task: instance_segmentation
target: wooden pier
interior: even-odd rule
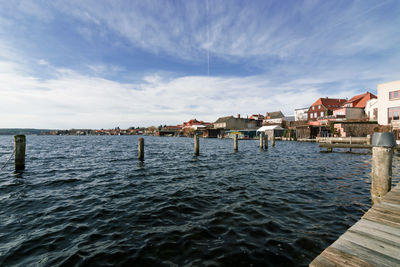
[[[400,183],[383,197],[380,203],[376,203],[359,221],[345,232],[342,236],[310,263],[311,267],[330,266],[400,266]]]

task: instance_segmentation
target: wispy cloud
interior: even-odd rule
[[[87,127],[98,128],[106,127],[156,124],[177,123],[194,117],[205,120],[214,121],[219,116],[229,115],[239,113],[246,115],[274,110],[281,110],[288,114],[292,113],[294,108],[310,105],[310,101],[320,97],[321,89],[327,81],[309,79],[278,84],[271,82],[266,76],[253,76],[244,78],[228,77],[187,76],[174,78],[157,75],[143,77],[138,83],[123,83],[106,79],[99,76],[85,75],[69,69],[56,69],[54,79],[42,79],[17,72],[16,66],[3,61],[0,65],[0,83],[8,86],[0,88],[0,127],[30,127],[77,128]],[[348,96],[356,92],[343,90],[335,93],[341,96]]]

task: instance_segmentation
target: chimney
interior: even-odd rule
[[[240,114],[238,114],[237,117],[240,118]]]

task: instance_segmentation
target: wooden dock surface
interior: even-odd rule
[[[338,143],[334,144],[326,143],[318,143],[319,147],[332,148],[347,148],[364,149],[371,149],[372,147],[372,145],[364,144],[352,144]]]
[[[350,228],[329,247],[310,263],[311,267],[330,266],[400,266],[400,184],[399,184],[384,196],[381,203],[373,205],[371,209],[355,224]]]

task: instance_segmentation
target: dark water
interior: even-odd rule
[[[0,174],[0,265],[11,266],[184,266],[291,266],[306,265],[362,216],[370,206],[369,184],[370,154],[320,153],[316,143],[277,142],[277,146],[266,151],[259,151],[257,141],[239,141],[239,153],[233,153],[233,140],[200,139],[201,156],[193,157],[193,139],[145,137],[145,162],[141,165],[136,159],[138,138],[134,136],[90,137],[27,136],[27,164],[25,173],[14,174],[12,161]],[[13,136],[0,136],[0,165],[4,163],[12,149]],[[398,181],[398,157],[394,161],[394,182]]]

